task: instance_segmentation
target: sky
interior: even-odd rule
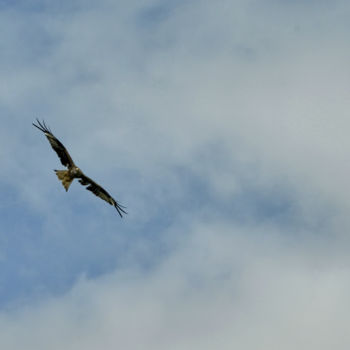
[[[25,349],[139,349],[200,350],[213,349],[349,349],[350,295],[349,185],[350,162],[349,119],[350,76],[349,17],[350,5],[345,1],[234,0],[94,1],[0,1],[0,190],[0,349]],[[102,185],[119,202],[127,207],[128,214],[121,219],[115,209],[91,194],[75,180],[67,194],[52,170],[63,168],[44,135],[31,125],[37,118],[45,121],[84,173]]]

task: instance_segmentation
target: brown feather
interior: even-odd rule
[[[73,167],[75,165],[70,155],[62,143],[53,135],[51,131],[46,125],[44,121],[41,123],[37,118],[37,121],[38,125],[37,125],[33,123],[33,125],[44,133],[50,143],[52,147],[59,157],[61,161],[62,165],[66,166],[69,169]]]
[[[69,171],[70,170],[53,170],[55,171],[58,178],[62,183],[62,184],[67,192],[68,190],[70,185],[74,179],[74,178],[70,176]]]
[[[104,189],[90,178],[83,174],[80,178],[79,182],[83,185],[85,186],[87,185],[86,189],[90,191],[99,197],[115,207],[121,217],[122,217],[122,213],[127,214],[127,213],[124,209],[125,207],[117,203],[117,201]]]

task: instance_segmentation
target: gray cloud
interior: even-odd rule
[[[348,270],[347,243],[348,122],[347,113],[348,65],[346,3],[336,2],[330,7],[287,2],[197,1],[172,5],[145,1],[125,4],[106,1],[96,5],[84,6],[75,1],[74,8],[42,6],[34,11],[21,7],[7,9],[1,16],[3,46],[7,55],[1,57],[2,79],[0,98],[4,121],[0,134],[0,155],[3,166],[0,179],[7,200],[2,205],[2,219],[0,259],[2,263],[1,293],[3,309],[0,315],[0,346],[7,349],[93,349],[97,348],[155,349],[270,348],[311,349],[348,348],[347,323]],[[29,125],[36,116],[44,118],[87,174],[100,181],[130,208],[126,221],[116,221],[108,208],[77,186],[65,194],[50,169],[56,167],[58,160],[43,137]],[[17,295],[9,304],[6,293]]]
[[[185,242],[179,250],[153,272],[146,274],[135,271],[119,271],[95,280],[81,279],[71,291],[63,297],[25,308],[19,314],[1,315],[1,346],[19,350],[25,343],[27,348],[45,349],[49,346],[54,349],[65,348],[93,349],[100,345],[110,349],[117,347],[141,349],[146,348],[162,349],[165,345],[171,349],[201,348],[209,349],[216,345],[226,350],[236,346],[246,349],[279,347],[309,349],[325,349],[332,345],[345,349],[349,341],[346,330],[347,318],[346,299],[349,285],[345,269],[341,269],[324,254],[314,247],[289,244],[294,241],[267,227],[234,228],[221,223],[205,226],[198,224],[185,233],[178,232]],[[311,257],[303,253],[315,251]]]

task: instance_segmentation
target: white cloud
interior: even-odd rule
[[[113,3],[107,1],[93,8],[76,8],[71,12],[49,10],[39,15],[9,11],[4,25],[9,29],[5,45],[8,55],[2,60],[4,83],[0,87],[2,105],[8,116],[1,131],[0,152],[4,171],[0,175],[3,184],[12,186],[31,209],[40,214],[42,226],[34,244],[19,252],[36,258],[24,260],[34,274],[57,274],[55,282],[90,273],[90,264],[102,272],[61,288],[67,292],[2,312],[0,318],[0,347],[6,349],[116,349],[258,349],[347,349],[349,344],[347,301],[349,289],[347,248],[348,214],[348,122],[347,111],[348,75],[347,23],[342,14],[349,8],[346,3],[336,2],[330,8],[280,2],[200,1],[174,5],[157,16],[152,2]],[[86,204],[86,193],[74,188],[64,197],[53,173],[47,173],[58,161],[46,141],[30,124],[36,116],[44,118],[87,174],[102,179],[108,189],[114,187],[131,212],[126,222],[118,223],[101,209],[98,201]],[[273,210],[268,216],[247,214],[241,222],[228,206],[249,191],[265,195],[261,206],[277,200],[280,188],[291,207],[290,220],[278,220]],[[213,202],[197,203],[191,197],[195,194]],[[11,258],[3,247],[4,264],[9,264]],[[134,234],[125,238],[123,233],[129,226]],[[182,208],[184,202],[196,204],[195,208]],[[152,267],[142,266],[142,259],[153,262]],[[39,40],[25,40],[43,32]],[[183,209],[168,212],[170,205]],[[191,183],[203,183],[200,191]]]
[[[291,246],[292,239],[283,237],[272,229],[267,227],[242,229],[215,223],[208,226],[197,225],[185,233],[179,233],[185,242],[179,250],[154,271],[146,274],[135,271],[120,271],[95,280],[81,279],[70,293],[65,296],[28,307],[16,314],[2,315],[0,345],[5,348],[51,349],[94,349],[102,346],[107,349],[118,347],[129,349],[189,349],[203,349],[239,347],[245,349],[297,348],[304,349],[328,349],[331,345],[344,350],[349,343],[346,326],[348,320],[346,303],[349,286],[346,269],[331,261],[327,255],[312,247]],[[312,257],[304,254],[312,252]]]

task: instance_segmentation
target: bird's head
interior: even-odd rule
[[[74,176],[78,176],[82,174],[81,170],[80,169],[80,168],[75,166],[74,168],[73,166],[72,172]]]

